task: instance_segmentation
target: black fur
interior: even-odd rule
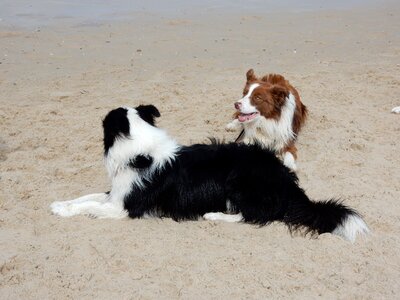
[[[128,136],[130,131],[130,127],[129,122],[127,118],[127,109],[123,108],[119,108],[111,111],[107,115],[103,121],[104,139],[103,138],[104,144],[104,153],[107,154],[109,150],[113,145],[115,141],[115,139],[119,137]]]
[[[170,217],[177,221],[184,220],[193,220],[208,212],[225,212],[227,208],[226,200],[230,201],[233,207],[233,212],[237,213],[241,212],[245,222],[261,225],[265,225],[274,221],[281,221],[288,225],[290,231],[305,228],[306,232],[317,233],[331,232],[343,221],[346,216],[355,212],[334,200],[323,202],[314,202],[310,200],[299,186],[297,176],[282,164],[273,153],[264,149],[257,145],[229,144],[212,143],[211,145],[200,144],[184,147],[178,153],[176,159],[145,181],[145,188],[134,186],[131,192],[125,199],[125,207],[131,218],[141,217],[146,213],[155,213],[162,217]]]
[[[127,118],[127,109],[120,107],[109,112],[103,121],[104,137],[104,151],[105,155],[108,153],[109,149],[114,145],[115,139],[119,137],[128,136],[130,131],[130,126],[129,122]],[[160,117],[160,114],[157,108],[153,105],[139,105],[136,109],[140,117],[145,121],[153,126],[155,125],[154,117]]]
[[[142,179],[139,185],[132,181],[132,191],[123,199],[124,207],[132,218],[139,218],[147,214],[163,217],[170,217],[177,221],[186,220],[195,220],[209,212],[227,212],[227,201],[230,202],[229,213],[241,213],[244,222],[260,225],[265,225],[275,221],[284,222],[291,231],[304,229],[305,233],[318,234],[335,231],[349,215],[358,216],[357,212],[334,200],[318,202],[311,201],[299,186],[297,176],[281,163],[273,152],[267,150],[258,145],[248,145],[235,143],[223,144],[211,139],[211,144],[198,144],[180,148],[173,159],[153,170],[153,157],[147,152],[130,158],[127,166],[138,171]],[[103,121],[105,156],[113,145],[116,138],[128,136],[130,127],[126,109],[120,108],[110,112]],[[160,115],[154,105],[136,107],[139,117],[154,127],[154,118]],[[146,172],[149,167],[153,172]]]
[[[142,169],[150,167],[153,161],[153,159],[151,156],[145,155],[139,155],[134,158],[130,160],[129,165],[131,168]]]
[[[153,105],[139,105],[139,106],[135,108],[142,119],[153,126],[155,125],[155,118],[161,116],[160,113],[157,108]]]

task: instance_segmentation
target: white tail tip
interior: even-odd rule
[[[353,243],[355,241],[358,234],[363,235],[367,235],[370,231],[367,225],[361,217],[355,214],[351,214],[346,217],[342,223],[335,228],[332,232],[332,234],[335,234]]]

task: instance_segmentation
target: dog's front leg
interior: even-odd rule
[[[290,152],[285,152],[283,155],[283,161],[284,165],[293,171],[296,171],[297,169],[296,162],[294,157],[292,153]]]
[[[80,214],[98,218],[122,218],[128,215],[124,209],[121,201],[112,201],[110,193],[98,193],[84,196],[73,200],[65,201],[57,201],[52,203],[50,207],[53,214],[60,215],[58,216],[68,217]]]
[[[90,194],[77,198],[73,200],[61,201],[56,201],[51,204],[51,207],[56,206],[64,205],[68,205],[76,203],[80,203],[90,201],[102,202],[106,202],[108,199],[109,192],[105,193],[98,193]]]
[[[238,130],[242,128],[242,124],[240,123],[238,119],[234,119],[234,120],[227,124],[225,128],[228,131],[234,131]]]
[[[72,212],[71,207],[77,204],[79,204],[87,202],[96,202],[103,203],[107,201],[108,199],[109,193],[94,193],[96,194],[91,194],[80,197],[73,200],[61,201],[57,201],[53,202],[50,206],[52,213],[57,215],[64,216],[69,216],[73,215]]]

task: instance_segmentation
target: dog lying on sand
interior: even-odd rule
[[[271,152],[256,144],[250,145],[233,143],[225,144],[216,142],[186,146],[179,145],[164,131],[155,126],[155,118],[160,116],[158,109],[152,105],[141,106],[135,108],[125,107],[118,108],[109,112],[103,121],[105,165],[111,180],[111,191],[83,196],[74,200],[51,203],[51,209],[54,214],[66,217],[82,214],[99,218],[122,218],[128,216],[132,218],[169,217],[177,221],[186,220],[196,220],[202,216],[208,220],[218,220],[232,222],[243,222],[260,225],[264,225],[276,221],[284,222],[291,230],[303,230],[307,233],[318,234],[329,232],[353,242],[358,234],[367,234],[368,227],[357,212],[333,199],[319,202],[311,201],[299,186],[297,177]]]

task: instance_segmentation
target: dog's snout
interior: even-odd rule
[[[235,109],[239,110],[241,107],[241,103],[239,102],[235,102],[234,105]]]

